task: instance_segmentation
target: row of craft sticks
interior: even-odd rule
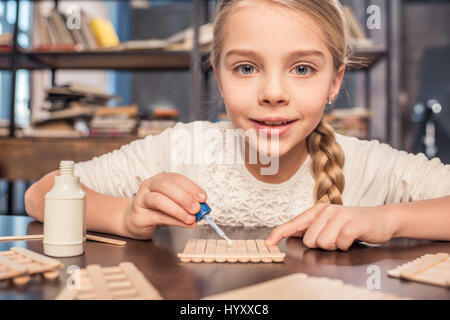
[[[54,271],[64,266],[59,260],[50,258],[22,247],[14,247],[7,251],[0,252],[0,280],[4,280],[14,278],[16,284],[22,284],[29,281],[29,275],[38,274],[43,274],[48,279],[54,279],[59,275],[59,271]],[[18,278],[21,276],[26,276],[22,278]]]
[[[107,267],[102,267],[99,265],[88,265],[85,269],[81,269],[78,274],[71,275],[75,281],[72,287],[67,287],[60,292],[56,298],[58,300],[118,300],[131,299],[154,300],[160,300],[162,298],[159,292],[131,262],[121,262],[119,266]]]
[[[303,300],[381,300],[400,299],[397,296],[383,293],[378,291],[343,283],[341,280],[309,276],[302,273],[297,273],[286,276],[261,283],[218,294],[204,298],[206,300]]]
[[[388,271],[388,276],[404,279],[420,282],[441,286],[446,287],[450,287],[450,255],[447,253],[439,253],[435,254],[427,254],[405,264],[399,266],[394,269]]]
[[[180,259],[181,262],[196,262],[194,263],[204,262],[209,263],[216,262],[220,263],[225,262],[229,262],[233,263],[240,262],[244,263],[251,262],[255,263],[262,262],[266,263],[277,262],[283,262],[286,253],[281,253],[277,246],[266,246],[263,240],[259,239],[255,240],[232,240],[231,244],[227,244],[226,240],[204,239],[189,239],[183,252],[177,255]]]

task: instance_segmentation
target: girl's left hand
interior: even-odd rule
[[[283,238],[292,237],[303,237],[303,243],[310,248],[321,248],[327,250],[333,250],[340,249],[346,251],[352,244],[356,240],[363,241],[375,244],[387,242],[393,237],[396,230],[396,223],[393,215],[382,207],[354,207],[317,203],[313,207],[299,215],[293,219],[275,228],[266,241],[266,244],[275,245]]]

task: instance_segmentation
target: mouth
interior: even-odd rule
[[[260,118],[258,119],[250,119],[252,122],[256,130],[264,130],[268,136],[276,135],[281,137],[288,134],[293,126],[299,119],[292,120],[285,118]]]
[[[277,127],[282,127],[290,124],[298,120],[287,120],[283,121],[277,120],[279,121],[269,120],[260,120],[252,119],[250,120],[264,126],[272,127],[276,128]]]

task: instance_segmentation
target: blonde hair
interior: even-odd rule
[[[307,148],[312,160],[313,175],[316,181],[314,193],[315,201],[334,204],[343,204],[341,195],[345,186],[345,181],[343,170],[345,159],[344,152],[336,140],[334,130],[323,118],[307,139]],[[332,55],[336,73],[343,65],[347,65],[349,61],[350,50],[347,41],[347,27],[342,8],[338,0],[263,0],[267,3],[279,5],[286,8],[300,10],[313,18],[320,27],[325,36],[325,40]],[[224,38],[223,30],[227,18],[234,9],[254,3],[254,0],[222,0],[217,7],[213,30],[213,39],[210,49],[209,63],[219,70],[220,56],[223,48]]]

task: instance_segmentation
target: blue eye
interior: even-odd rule
[[[300,65],[295,68],[297,74],[300,75],[304,76],[305,75],[309,74],[309,72],[310,72],[312,68],[306,65]]]
[[[238,66],[235,68],[239,71],[243,71],[241,72],[246,75],[251,74],[254,68],[252,65],[247,64],[243,64]]]

